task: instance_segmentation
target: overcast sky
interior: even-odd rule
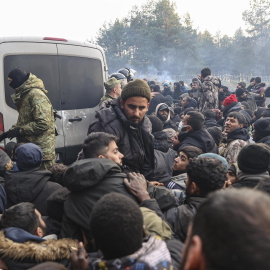
[[[121,18],[125,17],[134,5],[140,6],[146,2],[145,0],[77,0],[73,1],[61,0],[0,0],[0,37],[7,36],[39,36],[60,37],[83,41],[93,38],[105,21],[113,21],[117,18]],[[249,0],[178,0],[173,2],[175,2],[179,16],[182,17],[186,12],[190,12],[194,27],[201,31],[207,30],[213,35],[219,30],[223,36],[225,34],[232,36],[238,27],[246,28],[242,19],[242,12],[249,8]]]

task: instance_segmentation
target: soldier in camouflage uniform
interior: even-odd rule
[[[241,113],[237,112],[232,112],[228,114],[225,124],[225,131],[227,135],[223,140],[221,145],[219,149],[219,154],[225,158],[226,158],[229,168],[233,163],[237,162],[237,158],[240,151],[243,147],[249,143],[249,139],[250,137],[247,129],[244,128],[245,121],[244,117]]]
[[[106,90],[106,94],[102,97],[99,103],[99,105],[100,109],[105,108],[106,108],[108,104],[120,96],[122,91],[121,86],[121,81],[123,80],[118,80],[114,77],[112,77],[106,82],[104,84]]]
[[[216,77],[212,76],[211,75],[211,71],[209,68],[205,68],[201,70],[201,75],[199,75],[201,79],[202,83],[201,88],[201,92],[199,98],[199,110],[203,113],[210,109],[218,109],[218,97],[220,82]]]
[[[54,164],[55,158],[55,125],[52,105],[46,94],[48,90],[45,90],[43,82],[33,74],[29,73],[28,74],[23,70],[19,68],[15,68],[9,73],[8,78],[10,85],[16,92],[11,96],[17,108],[19,114],[17,122],[10,130],[3,134],[6,138],[12,138],[17,137],[17,142],[24,143],[33,143],[39,146],[43,153],[43,157],[42,168],[48,168]]]

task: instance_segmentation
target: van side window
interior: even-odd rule
[[[99,102],[103,94],[104,89],[103,85],[102,68],[100,60],[89,58],[78,57],[68,56],[59,56],[60,83],[61,93],[61,109],[64,110],[80,109],[89,108],[95,107]]]
[[[5,99],[8,106],[15,108],[15,106],[10,96],[13,92],[13,89],[9,86],[7,78],[9,71],[15,67],[21,67],[25,70],[33,73],[39,78],[43,80],[46,90],[48,90],[48,96],[55,110],[69,110],[91,108],[97,106],[101,97],[103,96],[104,90],[103,86],[102,67],[100,60],[96,59],[80,57],[70,56],[42,55],[10,55],[5,57],[4,61],[5,95]]]

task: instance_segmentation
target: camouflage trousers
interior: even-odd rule
[[[42,162],[40,169],[41,167],[41,169],[45,169],[48,170],[55,162],[55,160],[45,160],[43,161]]]

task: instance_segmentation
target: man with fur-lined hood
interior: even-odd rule
[[[31,203],[21,203],[7,209],[2,216],[0,223],[1,228],[0,235],[0,255],[1,261],[5,263],[9,269],[23,270],[28,269],[39,263],[47,261],[57,261],[67,266],[70,259],[70,253],[72,250],[77,248],[77,241],[70,239],[55,240],[56,236],[54,235],[45,236],[46,232],[46,226],[40,214]]]
[[[156,109],[155,114],[163,123],[163,129],[171,128],[175,130],[177,130],[177,126],[171,119],[170,114],[170,110],[168,105],[164,103],[161,103],[157,105]]]
[[[201,88],[201,93],[199,99],[199,111],[204,112],[209,109],[217,109],[218,107],[218,97],[220,82],[216,77],[212,76],[211,75],[211,70],[208,68],[203,68],[201,71],[201,75],[199,75],[200,78],[202,83]]]

